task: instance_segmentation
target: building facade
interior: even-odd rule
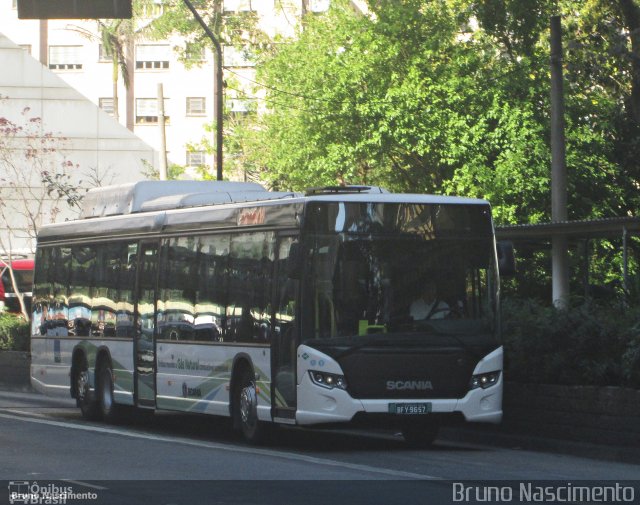
[[[205,166],[214,175],[213,156],[196,146],[208,135],[213,144],[213,134],[205,132],[205,125],[213,124],[214,82],[214,56],[210,50],[192,55],[193,61],[186,65],[179,58],[180,51],[185,49],[185,41],[178,37],[162,40],[146,39],[143,30],[135,39],[134,57],[133,102],[133,131],[141,140],[160,151],[162,134],[159,127],[158,112],[158,85],[162,83],[166,122],[165,133],[168,162],[187,167],[187,177],[196,173],[188,167]],[[0,32],[107,113],[114,116],[113,64],[100,42],[98,23],[94,20],[20,20],[17,16],[17,0],[0,0]],[[304,12],[323,12],[328,9],[330,0],[223,0],[222,7],[225,15],[252,10],[257,16],[259,29],[269,37],[285,39],[293,36]],[[259,86],[256,86],[254,63],[243,52],[232,46],[223,46],[223,63],[225,80],[234,83],[225,89],[225,109],[234,114],[239,115],[261,108]],[[127,125],[126,90],[121,76],[117,84],[118,120],[122,125]],[[162,6],[160,2],[149,13],[150,18],[161,13]],[[353,2],[356,8],[363,9],[363,2]],[[238,178],[233,174],[224,174],[229,178]]]

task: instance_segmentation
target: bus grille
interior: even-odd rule
[[[347,380],[349,394],[354,398],[365,399],[457,398],[463,398],[469,389],[469,384],[477,359],[460,349],[439,351],[435,349],[391,351],[387,350],[363,349],[357,352],[338,359]]]

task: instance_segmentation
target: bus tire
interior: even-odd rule
[[[234,404],[235,408],[234,417],[234,424],[239,427],[245,440],[252,444],[257,444],[263,441],[265,432],[265,427],[263,422],[259,421],[257,413],[257,393],[255,377],[250,367],[246,367],[240,374],[235,393]]]
[[[100,411],[96,398],[95,392],[91,392],[90,377],[86,359],[83,357],[81,362],[74,374],[74,380],[76,396],[76,402],[81,411],[83,418],[87,420],[95,421],[100,419]]]
[[[406,444],[413,448],[427,448],[431,446],[437,437],[439,429],[438,423],[434,422],[429,423],[415,424],[408,424],[402,427],[402,433]]]
[[[118,420],[119,416],[119,411],[118,406],[114,400],[113,370],[109,364],[105,364],[101,366],[97,375],[97,400],[100,416],[107,422],[112,423]]]

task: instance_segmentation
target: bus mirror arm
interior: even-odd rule
[[[299,242],[294,242],[290,245],[289,254],[287,260],[286,266],[287,276],[291,279],[300,279],[301,275],[302,265],[302,253]]]
[[[514,276],[516,272],[516,264],[513,243],[508,241],[498,241],[496,245],[498,260],[498,266],[500,275],[504,277]]]

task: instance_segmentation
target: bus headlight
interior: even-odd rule
[[[485,389],[490,387],[494,385],[498,382],[500,375],[501,371],[496,371],[473,375],[470,382],[470,388],[471,390],[479,388]]]
[[[344,390],[348,387],[344,376],[317,371],[310,370],[309,374],[313,383],[319,386],[330,389],[337,388]]]

